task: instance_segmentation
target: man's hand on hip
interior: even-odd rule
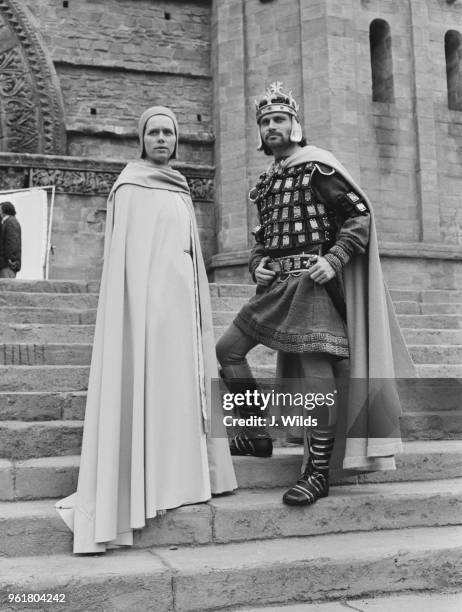
[[[276,276],[276,271],[270,270],[265,267],[266,263],[270,260],[270,257],[266,256],[261,259],[261,260],[254,273],[255,278],[258,285],[267,286],[271,284]]]
[[[332,279],[335,275],[335,271],[325,258],[321,256],[318,256],[317,261],[310,267],[309,271],[309,275],[312,280],[319,284],[323,284],[327,282]]]

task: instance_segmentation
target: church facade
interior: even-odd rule
[[[456,288],[462,284],[462,8],[461,0],[256,0],[104,0],[0,0],[0,190],[54,184],[57,192],[52,237],[54,251],[49,277],[98,279],[100,273],[107,193],[122,166],[137,153],[136,122],[143,109],[153,104],[168,104],[177,114],[181,128],[179,169],[187,176],[193,196],[204,251],[212,279],[247,282],[246,261],[256,214],[246,195],[270,160],[257,150],[257,135],[253,101],[271,81],[281,80],[299,102],[307,141],[333,151],[367,192],[375,208],[385,274],[393,287]]]

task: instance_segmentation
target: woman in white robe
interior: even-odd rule
[[[211,494],[234,490],[237,486],[225,431],[220,418],[214,418],[213,437],[210,433],[212,409],[210,382],[217,376],[209,292],[188,185],[184,177],[167,164],[177,154],[178,127],[175,115],[166,107],[152,107],[140,117],[139,130],[142,160],[128,164],[115,183],[108,200],[105,252],[87,399],[81,460],[77,492],[57,503],[58,512],[74,532],[74,553],[102,552],[108,547],[133,544],[133,530],[144,527],[148,518],[155,517],[160,511],[210,499]]]

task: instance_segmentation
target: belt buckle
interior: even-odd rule
[[[307,254],[306,256],[305,254],[305,259],[304,266],[303,266],[305,270],[309,270],[314,264],[317,260],[317,255],[313,254]]]

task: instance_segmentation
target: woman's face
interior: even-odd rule
[[[175,149],[176,143],[176,139],[175,128],[172,120],[165,115],[156,115],[149,118],[146,124],[144,135],[144,148],[146,158],[153,162],[154,164],[162,166],[167,165]]]

